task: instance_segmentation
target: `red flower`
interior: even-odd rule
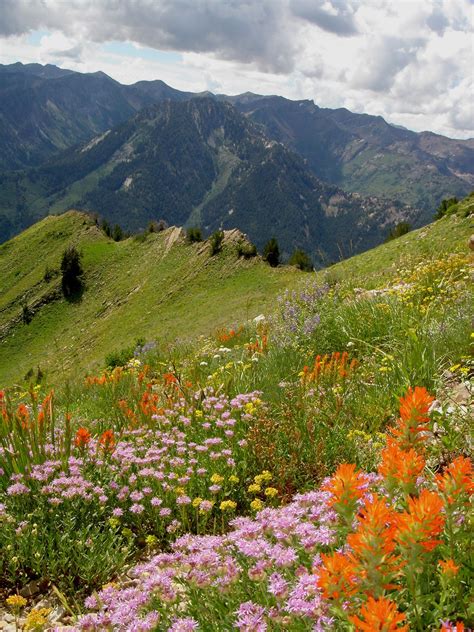
[[[99,439],[99,443],[102,448],[105,452],[112,452],[114,448],[115,444],[114,434],[112,430],[107,430],[102,433]]]
[[[91,439],[91,434],[86,428],[80,427],[76,433],[75,440],[74,442],[77,447],[82,449],[86,447],[89,443]]]

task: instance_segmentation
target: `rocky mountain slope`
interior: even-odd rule
[[[268,136],[285,144],[306,159],[308,165],[317,176],[335,184],[348,191],[356,191],[366,195],[388,195],[423,209],[422,222],[428,222],[441,198],[454,195],[463,196],[474,188],[474,139],[464,141],[451,139],[429,132],[417,133],[388,124],[382,117],[353,113],[345,109],[320,108],[311,101],[294,101],[274,96],[266,97],[247,94],[231,98],[231,102],[254,121],[262,124]]]
[[[380,242],[392,226],[401,220],[417,221],[416,209],[391,200],[346,193],[334,185],[326,184],[314,176],[303,159],[280,143],[268,139],[257,125],[242,115],[229,103],[202,97],[180,102],[168,100],[143,110],[134,117],[77,148],[70,150],[34,169],[0,175],[0,233],[4,239],[48,214],[76,208],[97,212],[108,220],[134,232],[145,228],[150,220],[163,219],[169,224],[200,226],[208,233],[220,228],[238,228],[246,232],[260,249],[273,234],[279,240],[284,256],[289,256],[295,247],[306,249],[316,262],[332,261],[368,248]]]

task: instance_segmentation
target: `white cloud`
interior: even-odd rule
[[[291,98],[311,98],[322,107],[346,107],[355,111],[382,115],[390,121],[417,130],[428,129],[455,137],[474,137],[473,98],[472,6],[468,0],[340,0],[152,0],[68,0],[66,12],[64,0],[3,0],[0,32],[9,37],[0,38],[0,61],[7,64],[15,61],[51,63],[83,72],[102,70],[125,84],[144,79],[161,79],[179,89],[194,91],[208,90],[233,94],[246,91],[268,94],[279,94]],[[104,44],[113,41],[136,43],[136,54],[126,58],[109,50]],[[181,52],[171,64],[147,54],[147,48]],[[25,34],[37,28],[50,32],[32,45]]]

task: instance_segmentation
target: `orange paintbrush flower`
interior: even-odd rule
[[[88,445],[91,439],[91,434],[86,428],[80,427],[76,433],[74,444],[79,448],[83,448]]]
[[[323,591],[323,596],[327,599],[342,599],[346,600],[358,590],[358,584],[357,575],[351,562],[348,556],[340,552],[336,552],[328,555],[324,554],[321,555],[322,561],[317,581],[317,586]]]
[[[405,615],[399,612],[395,603],[389,599],[383,597],[376,599],[369,597],[367,603],[362,606],[360,613],[360,617],[355,615],[348,618],[355,626],[356,632],[395,632],[408,631],[408,625],[399,625],[405,621]]]
[[[349,556],[361,581],[361,585],[364,591],[373,594],[379,594],[385,589],[392,587],[393,578],[400,568],[400,559],[393,553],[396,546],[394,538],[396,530],[396,513],[387,504],[385,499],[379,497],[375,494],[371,499],[367,500],[364,507],[360,512],[357,519],[358,523],[355,532],[347,536],[347,542],[351,549]]]
[[[340,513],[348,519],[354,514],[357,507],[357,502],[363,495],[368,485],[368,480],[367,475],[356,469],[356,465],[345,463],[339,466],[335,473],[323,487],[323,490],[331,493],[332,497],[329,503],[332,506]]]
[[[112,452],[114,448],[115,444],[114,434],[112,430],[107,430],[102,433],[99,439],[99,443],[102,448],[105,452]]]
[[[445,470],[443,473],[436,476],[438,487],[442,493],[446,496],[449,504],[453,503],[461,496],[469,496],[473,494],[474,490],[474,484],[471,459],[460,456],[455,459]]]
[[[422,440],[421,434],[427,430],[427,424],[429,420],[428,411],[434,399],[424,387],[416,387],[413,390],[410,386],[406,395],[400,399],[400,418],[395,427],[391,429],[392,434],[397,440],[402,449],[408,449],[412,447],[416,447]]]
[[[420,494],[418,498],[408,498],[408,511],[398,514],[397,519],[397,530],[395,538],[403,548],[421,547],[426,551],[432,551],[441,541],[434,538],[440,534],[443,529],[445,521],[445,517],[442,512],[444,504],[442,498],[435,492],[423,490]]]
[[[403,450],[393,438],[388,438],[386,447],[382,451],[381,455],[382,459],[377,472],[384,477],[386,486],[389,491],[400,486],[407,493],[413,493],[416,481],[422,472],[425,466],[425,461],[422,455],[412,448],[408,450]]]
[[[445,560],[439,560],[438,564],[440,568],[442,574],[449,578],[456,576],[458,572],[460,567],[457,565],[455,563],[452,559]]]

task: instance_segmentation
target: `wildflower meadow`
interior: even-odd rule
[[[360,294],[347,280],[309,274],[305,282],[280,296],[273,313],[190,342],[167,346],[154,342],[140,343],[122,366],[108,367],[70,383],[8,388],[0,392],[0,597],[17,629],[46,630],[68,625],[70,630],[165,631],[385,631],[468,630],[474,626],[472,590],[472,373],[472,261],[465,255],[405,262],[385,288]],[[26,588],[35,582],[54,594],[65,611],[61,621],[52,621],[50,609],[29,596]]]

